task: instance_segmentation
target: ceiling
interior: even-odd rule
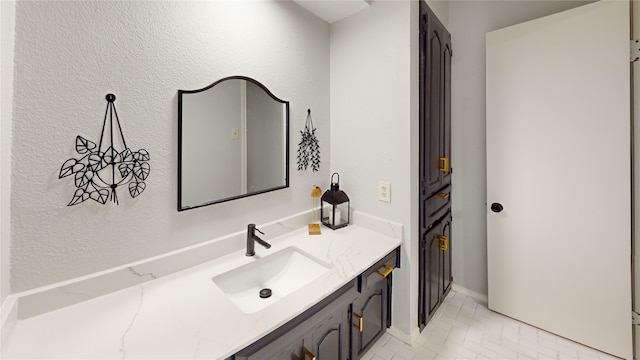
[[[335,22],[350,16],[368,7],[373,0],[293,0],[293,1],[313,14],[329,23]]]

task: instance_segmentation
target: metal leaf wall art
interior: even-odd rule
[[[67,206],[77,205],[89,199],[93,200],[101,204],[106,204],[108,199],[119,205],[117,190],[122,187],[126,187],[131,197],[134,198],[141,194],[146,188],[145,181],[148,177],[150,172],[150,156],[147,150],[143,149],[133,152],[126,144],[114,102],[116,98],[114,94],[106,94],[107,104],[99,144],[77,135],[75,146],[76,152],[82,157],[67,159],[60,169],[59,179],[74,175],[74,182],[77,189]]]
[[[298,147],[297,156],[298,171],[305,170],[310,166],[314,172],[319,171],[320,167],[320,146],[315,134],[316,129],[313,125],[310,108],[308,110],[308,114],[306,119],[305,128],[301,133],[301,140]]]

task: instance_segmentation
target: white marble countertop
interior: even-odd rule
[[[243,250],[216,259],[172,274],[86,301],[17,322],[3,356],[8,359],[200,359],[225,359],[301,313],[351,280],[400,245],[401,240],[355,225],[334,231],[324,228],[321,235],[308,235],[306,227],[272,239],[264,238],[273,245],[269,250],[256,244],[256,258],[246,257]],[[216,275],[290,246],[294,246],[333,266],[330,271],[287,297],[253,314],[246,314],[239,310],[211,280]]]

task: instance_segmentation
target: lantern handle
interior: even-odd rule
[[[339,183],[339,174],[336,172],[332,174],[331,179],[331,183],[334,183],[333,179],[334,175],[337,175],[338,179],[337,183]]]

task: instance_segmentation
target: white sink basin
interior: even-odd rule
[[[237,307],[245,313],[254,313],[272,304],[293,293],[329,271],[331,266],[294,247],[290,247],[257,259],[254,261],[216,276],[212,278],[213,282],[222,290]],[[271,289],[271,295],[266,298],[261,298],[260,293],[262,289]]]

